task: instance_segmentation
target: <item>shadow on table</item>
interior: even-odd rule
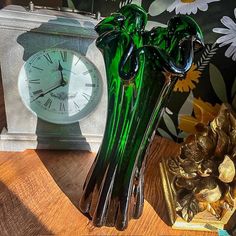
[[[160,171],[159,164],[162,158],[164,159],[177,154],[179,147],[179,145],[169,140],[162,138],[156,136],[152,144],[147,161],[145,172],[145,200],[150,204],[161,219],[169,226],[171,226],[170,220],[168,214],[167,206],[165,202],[164,194],[162,188],[161,174]]]
[[[95,154],[87,151],[68,151],[60,150],[56,151],[40,150],[35,150],[46,168],[57,184],[74,205],[74,206],[78,208],[79,200],[82,196],[83,184],[87,175],[88,171],[94,160]]]
[[[95,154],[96,153],[92,153],[84,151],[52,151],[36,150],[37,154],[57,184],[61,189],[78,209],[79,200],[82,194],[83,184],[87,175],[88,171],[94,160]],[[172,155],[176,150],[177,152],[179,146],[170,141],[159,138],[156,137],[153,142],[148,159],[145,176],[145,199],[153,208],[162,220],[168,225],[171,225],[168,217],[167,210],[164,198],[161,184],[161,180],[159,168],[159,164],[161,157],[167,157],[168,155]]]
[[[6,185],[0,181],[0,234],[3,235],[53,235],[53,233],[48,230],[40,221],[23,203],[12,191],[8,189]]]

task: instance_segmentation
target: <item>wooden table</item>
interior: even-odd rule
[[[82,186],[89,168],[93,161],[95,154],[93,153],[78,151],[68,151],[28,150],[22,153],[4,152],[0,152],[0,235],[79,235],[168,235],[198,235],[204,236],[217,234],[206,232],[191,232],[174,230],[170,227],[166,208],[161,187],[161,183],[158,162],[162,156],[168,156],[173,154],[178,150],[178,145],[166,140],[159,138],[155,138],[149,156],[146,170],[145,189],[145,205],[142,217],[138,220],[131,220],[127,230],[120,232],[112,228],[105,227],[99,228],[93,227],[87,218],[77,209],[78,203],[82,190]]]
[[[205,232],[188,231],[173,230],[169,225],[169,220],[161,186],[159,163],[161,157],[167,157],[175,154],[179,147],[178,145],[170,141],[156,137],[153,142],[148,159],[146,170],[145,183],[145,202],[143,214],[139,220],[131,220],[127,230],[120,232],[112,228],[105,227],[99,228],[93,227],[88,219],[77,209],[79,200],[82,192],[82,186],[88,171],[94,159],[95,153],[76,151],[28,150],[22,153],[10,152],[0,152],[0,236],[8,235],[11,236],[23,235],[21,236],[38,235],[115,235],[136,235],[159,236],[189,235],[204,236],[216,235],[215,233]],[[0,82],[0,129],[6,125],[2,87]],[[233,225],[236,220],[233,218]]]

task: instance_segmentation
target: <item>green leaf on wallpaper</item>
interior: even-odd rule
[[[184,132],[179,133],[177,137],[179,138],[183,138],[182,139],[187,137],[188,135],[188,133],[187,133],[183,131]]]
[[[225,83],[222,75],[218,68],[214,65],[215,64],[210,63],[210,81],[215,93],[222,102],[227,102],[227,96]]]
[[[135,4],[141,6],[142,2],[142,0],[132,0],[132,2],[130,3]]]
[[[67,0],[67,4],[68,8],[73,9],[75,9],[75,6],[73,1],[71,0]]]
[[[173,115],[173,112],[167,107],[165,107],[165,112],[170,115]]]
[[[233,99],[232,104],[231,104],[234,110],[236,110],[236,94]]]
[[[193,99],[194,97],[192,91],[191,91],[183,104],[180,110],[179,109],[178,119],[179,119],[181,115],[191,115],[193,110]]]
[[[172,135],[177,136],[177,133],[176,128],[173,121],[172,120],[169,115],[165,112],[164,112],[163,116],[163,120],[164,120],[166,126]]]
[[[166,10],[174,1],[175,0],[164,0],[166,1],[160,0],[156,0],[154,1],[153,1],[149,7],[148,13],[152,16],[156,16],[160,14]]]
[[[236,79],[235,77],[234,81],[231,91],[231,97],[235,96],[236,94]]]
[[[160,128],[157,129],[157,130],[161,136],[167,138],[171,140],[173,140],[171,136],[164,130]]]

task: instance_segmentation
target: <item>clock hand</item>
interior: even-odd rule
[[[55,85],[49,88],[45,91],[43,91],[36,97],[29,103],[31,103],[38,99],[39,97],[43,97],[44,96],[50,92],[64,85],[60,84],[62,83],[58,84],[55,86]]]
[[[58,88],[58,87],[65,86],[67,83],[68,82],[64,79],[62,71],[63,71],[63,69],[61,65],[60,60],[59,63],[58,70],[59,70],[61,75],[61,79],[60,84],[58,84],[55,86],[49,88],[45,91],[43,91],[35,98],[31,101],[31,103],[38,99],[39,97],[43,97],[44,96],[50,92]]]
[[[62,71],[63,71],[63,69],[60,63],[60,60],[59,63],[58,70],[60,71],[61,77],[61,86],[65,86],[67,83],[68,82],[64,79]]]
[[[68,69],[64,68],[62,69],[66,71],[67,71],[75,75],[76,75],[76,73]]]

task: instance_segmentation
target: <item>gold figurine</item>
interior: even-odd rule
[[[201,230],[215,230],[222,229],[234,212],[236,208],[236,173],[235,169],[236,163],[236,115],[232,110],[229,105],[222,104],[219,114],[215,118],[208,126],[201,124],[196,125],[196,134],[189,136],[186,141],[181,147],[178,155],[163,161],[160,165],[161,170],[163,187],[171,222],[174,228]]]

